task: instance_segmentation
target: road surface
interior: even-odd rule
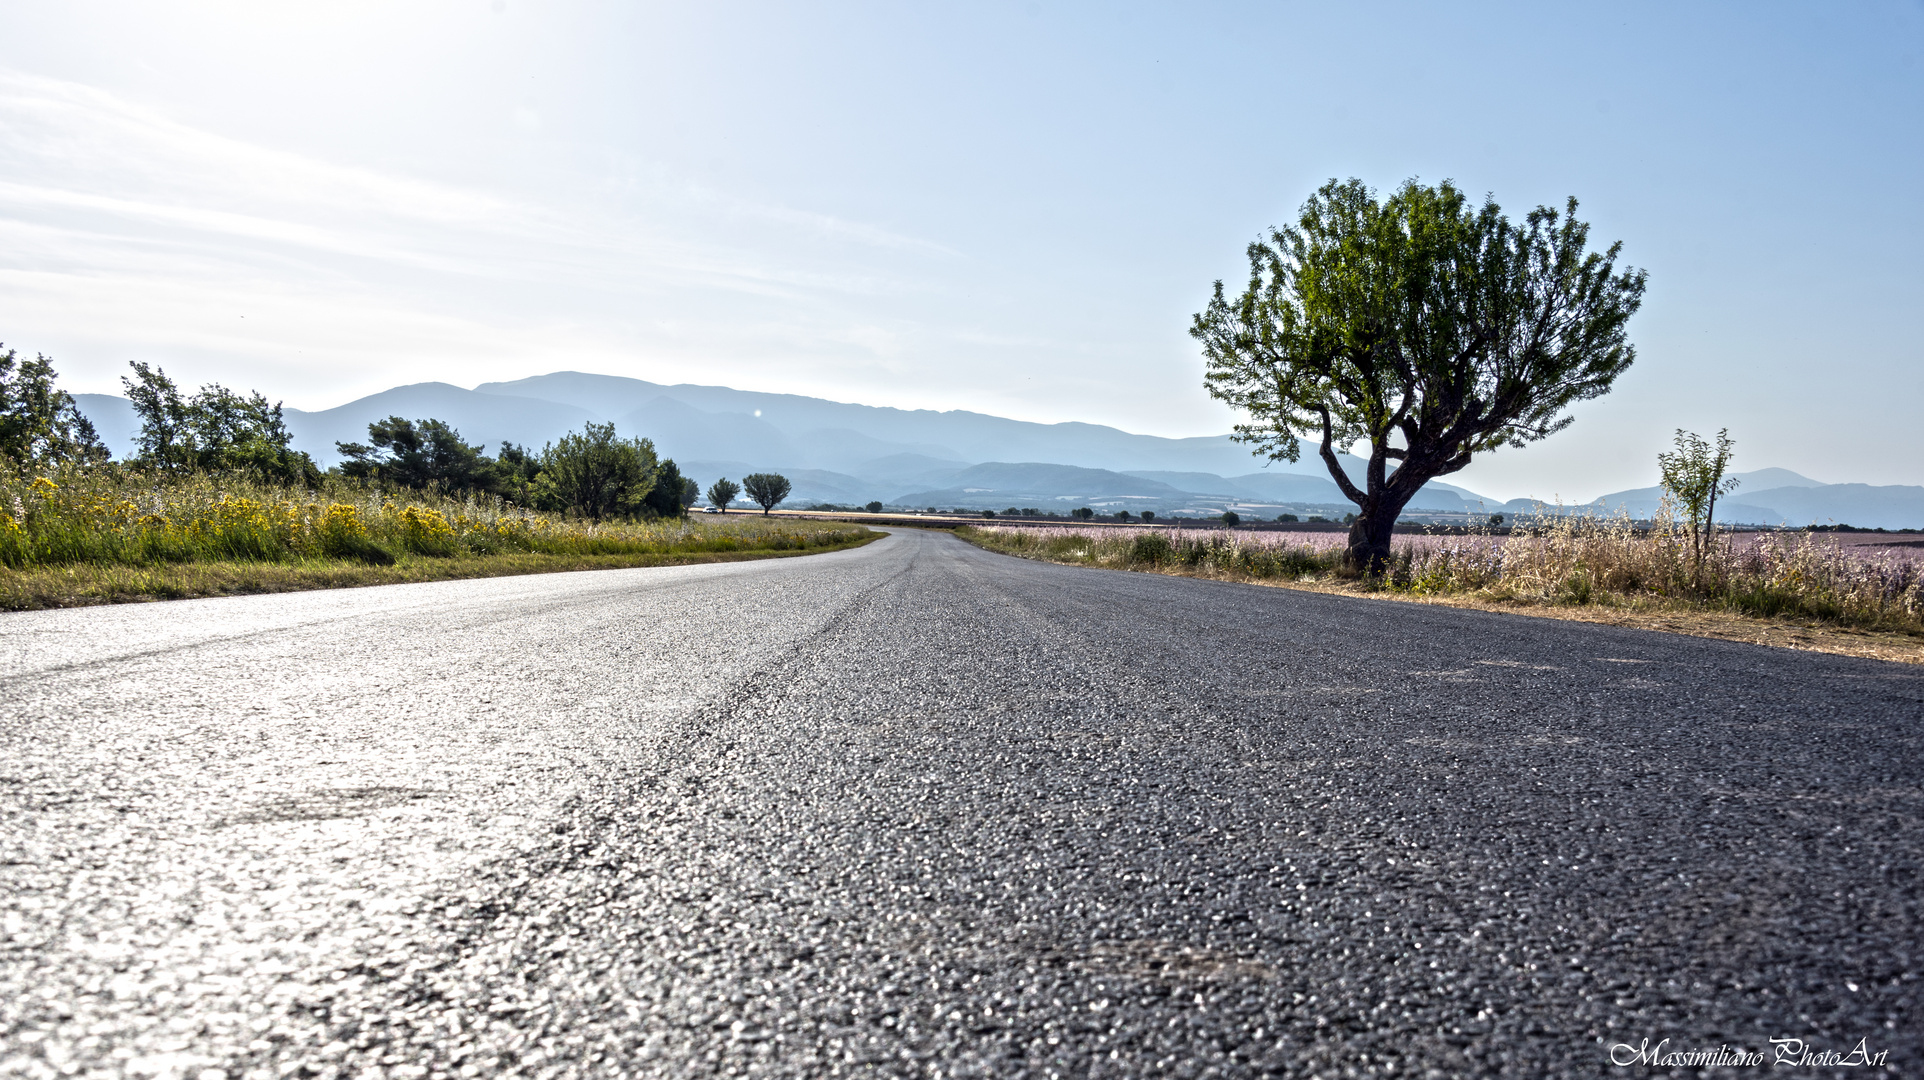
[[[1924,1070],[1919,907],[1924,669],[1605,627],[1027,562],[979,551],[943,533],[902,532],[860,550],[790,560],[442,583],[0,615],[0,933],[0,1073],[33,1076],[1070,1076],[1629,1075],[1610,1056],[1740,1049],[1883,1053],[1886,1070]]]

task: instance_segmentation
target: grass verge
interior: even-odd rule
[[[1747,603],[1748,590],[1728,589],[1725,595],[1707,596],[1607,587],[1608,576],[1596,570],[1614,552],[1622,556],[1633,542],[1625,537],[1602,537],[1605,551],[1571,549],[1577,557],[1559,558],[1551,543],[1529,551],[1527,558],[1485,560],[1495,571],[1464,581],[1450,581],[1450,548],[1404,554],[1405,568],[1414,562],[1410,584],[1345,580],[1336,570],[1338,552],[1277,544],[1243,546],[1219,534],[1170,538],[1150,533],[1089,535],[1067,530],[962,527],[955,534],[990,551],[1063,564],[1234,581],[1397,603],[1427,604],[1628,627],[1898,662],[1924,664],[1924,629],[1913,610],[1916,588],[1914,581],[1895,597],[1850,605],[1835,601],[1841,590],[1827,587],[1803,603],[1763,606]],[[1793,567],[1815,565],[1807,557]]]
[[[236,595],[576,571],[720,563],[818,554],[864,546],[886,534],[866,532],[862,535],[814,547],[783,550],[663,553],[559,554],[532,552],[487,554],[458,558],[404,556],[385,566],[322,558],[295,562],[221,561],[140,565],[88,563],[0,571],[0,610],[25,610],[113,603]]]

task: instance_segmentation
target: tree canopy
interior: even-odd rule
[[[727,478],[723,477],[718,479],[707,489],[706,496],[712,505],[725,512],[728,506],[740,492],[740,486]]]
[[[696,481],[683,476],[675,462],[671,459],[660,464],[655,483],[643,503],[644,508],[650,513],[658,517],[682,517],[699,496],[699,486]]]
[[[37,354],[33,360],[21,359],[13,349],[0,350],[0,457],[25,465],[44,465],[68,462],[88,463],[107,460],[109,455],[88,418],[80,413],[72,397],[56,386],[57,376],[50,358]]]
[[[1645,293],[1645,272],[1616,269],[1620,243],[1600,253],[1587,250],[1589,227],[1576,219],[1577,200],[1570,198],[1564,211],[1539,206],[1516,225],[1488,197],[1478,208],[1448,181],[1432,187],[1408,181],[1385,200],[1355,179],[1327,183],[1303,205],[1298,221],[1249,246],[1250,278],[1241,296],[1230,299],[1219,280],[1207,309],[1194,318],[1191,333],[1203,345],[1207,391],[1250,417],[1234,434],[1274,460],[1298,460],[1303,436],[1315,439],[1334,482],[1359,509],[1350,535],[1349,560],[1356,569],[1374,573],[1388,560],[1391,531],[1404,506],[1428,480],[1459,471],[1478,454],[1542,439],[1569,425],[1568,405],[1604,394],[1635,358],[1624,329]],[[1361,485],[1345,473],[1337,451],[1366,441],[1370,450]]]
[[[619,439],[612,424],[590,423],[581,432],[568,434],[544,448],[540,458],[541,470],[534,483],[536,502],[594,519],[629,516],[639,513],[656,482],[658,461],[651,439]]]
[[[337,442],[335,447],[345,457],[340,467],[344,475],[415,488],[435,488],[449,492],[501,493],[509,486],[494,460],[483,454],[483,446],[466,444],[456,429],[440,419],[409,420],[395,415],[369,424],[369,444]]]
[[[743,488],[750,498],[762,507],[765,515],[786,498],[791,490],[790,480],[779,474],[755,473],[744,477],[742,482]]]
[[[206,384],[192,397],[183,397],[176,384],[159,369],[140,362],[130,362],[136,377],[121,379],[140,424],[137,463],[169,471],[247,471],[271,482],[318,485],[322,474],[308,454],[293,449],[281,406],[255,391],[244,398],[217,383]]]

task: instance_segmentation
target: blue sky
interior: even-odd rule
[[[567,368],[913,407],[964,408],[1041,421],[1086,420],[1159,435],[1218,434],[1234,419],[1204,394],[1188,324],[1215,278],[1241,279],[1244,247],[1328,178],[1356,176],[1385,189],[1412,175],[1490,193],[1514,215],[1574,193],[1595,232],[1652,275],[1648,302],[1630,327],[1640,358],[1613,394],[1581,407],[1575,427],[1530,450],[1500,452],[1452,479],[1489,495],[1579,498],[1649,483],[1672,428],[1732,429],[1742,467],[1785,466],[1829,482],[1924,483],[1924,357],[1914,328],[1921,289],[1924,4],[1481,5],[651,4],[468,0],[312,4],[26,2],[0,12],[0,341],[54,356],[72,389],[115,392],[127,359],[158,361],[188,384],[216,380],[314,410],[406,381],[481,382]]]

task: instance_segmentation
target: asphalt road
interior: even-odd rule
[[[456,582],[0,616],[0,1073],[209,1077],[518,1075],[1065,1076],[1635,1075],[1610,1063],[1613,1045],[1773,1051],[1772,1037],[1846,1055],[1861,1041],[1902,1076],[1924,1071],[1919,890],[1924,669],[1629,630],[1033,563],[980,552],[945,534],[903,532],[861,550],[782,561]]]

